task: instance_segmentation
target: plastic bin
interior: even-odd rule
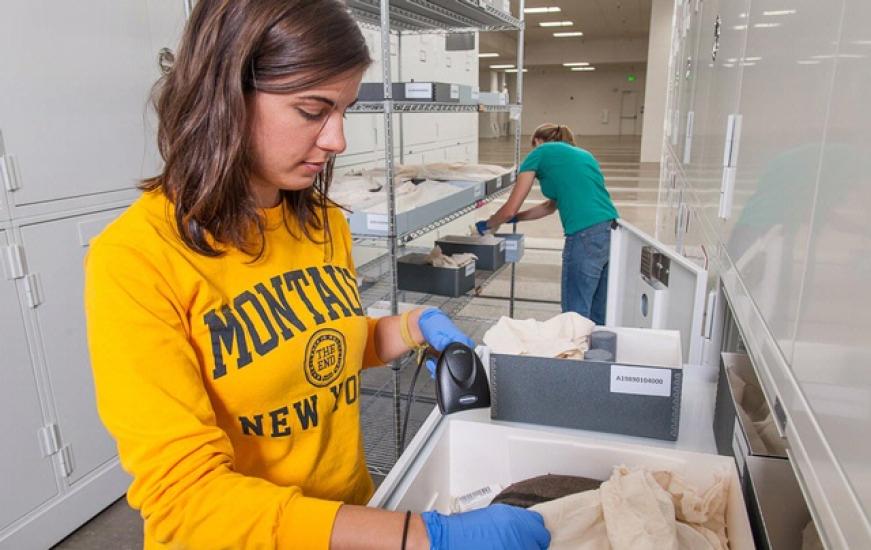
[[[477,259],[475,262],[476,268],[480,270],[494,271],[504,265],[506,261],[506,240],[497,238],[493,244],[479,242],[478,237],[466,236],[447,236],[437,240],[435,244],[439,246],[446,255],[450,255],[464,253],[471,253],[476,255]]]
[[[427,254],[411,253],[401,257],[397,261],[397,268],[398,288],[402,290],[453,297],[458,297],[474,289],[475,285],[475,263],[471,262],[460,268],[435,267],[426,262]]]
[[[508,263],[515,263],[521,260],[525,251],[525,239],[523,234],[509,233],[500,233],[495,236],[505,239],[505,261]]]

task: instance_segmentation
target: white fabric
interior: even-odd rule
[[[477,256],[470,253],[465,253],[450,255],[445,255],[442,251],[440,247],[436,245],[427,256],[426,262],[436,267],[455,268],[460,268],[476,260]]]
[[[786,457],[785,444],[778,432],[772,415],[761,389],[755,380],[745,378],[736,369],[727,369],[726,373],[735,395],[735,400],[738,406],[737,410],[747,431],[747,436],[752,449],[761,449],[770,454]]]
[[[579,493],[531,507],[541,514],[551,535],[551,550],[726,550],[728,545],[725,533],[725,508],[729,489],[724,479],[718,478],[714,485],[701,494],[683,479],[671,472],[653,472],[621,466],[615,468],[610,479],[602,484],[600,489]]]
[[[483,340],[493,353],[581,359],[589,347],[589,337],[595,325],[592,321],[574,312],[565,312],[543,322],[532,319],[520,320],[503,317],[485,333]]]

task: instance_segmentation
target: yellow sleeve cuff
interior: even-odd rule
[[[331,501],[301,496],[293,499],[285,509],[281,517],[277,531],[276,550],[306,549],[317,550],[329,550],[333,526],[338,510],[344,503],[337,501]]]
[[[384,365],[385,363],[379,356],[376,349],[376,329],[379,319],[375,318],[367,317],[368,328],[367,335],[367,341],[363,361],[363,368],[375,367]]]

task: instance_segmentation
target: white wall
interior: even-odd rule
[[[636,102],[635,112],[639,114],[644,103],[645,74],[643,69],[635,70],[623,65],[599,66],[596,71],[574,72],[562,66],[533,67],[524,75],[524,106],[522,121],[523,134],[531,134],[538,125],[547,122],[569,125],[576,134],[589,135],[618,135],[618,130],[622,91],[629,90],[635,92]],[[625,121],[623,134],[633,134],[631,121]],[[602,110],[608,110],[607,124],[602,122]],[[627,82],[627,74],[634,74],[638,79],[633,82]],[[635,133],[640,135],[642,126],[639,116]]]
[[[641,162],[660,162],[661,156],[667,98],[669,63],[669,55],[671,43],[674,6],[674,0],[652,0],[651,21],[647,59],[646,101],[641,148]]]

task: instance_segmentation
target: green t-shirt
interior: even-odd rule
[[[618,213],[605,186],[604,179],[598,163],[590,152],[563,142],[546,142],[533,149],[522,163],[518,172],[534,172],[540,184],[543,195],[556,202],[562,224],[566,235],[570,235],[601,222],[618,218]]]

